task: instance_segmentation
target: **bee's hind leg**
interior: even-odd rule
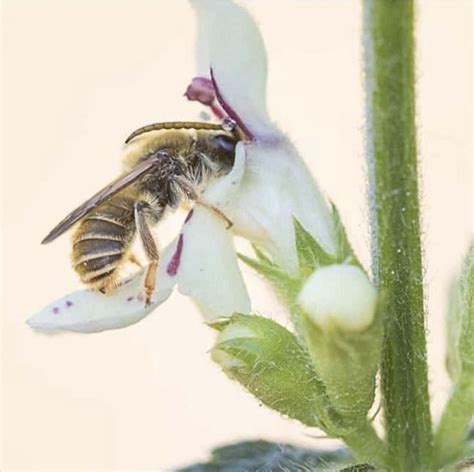
[[[145,254],[149,261],[146,272],[144,282],[145,305],[147,306],[151,304],[152,296],[156,286],[156,277],[159,261],[159,253],[158,248],[147,221],[147,214],[154,214],[155,218],[159,219],[163,213],[156,214],[148,203],[141,201],[135,203],[134,211],[136,227],[144,249]]]

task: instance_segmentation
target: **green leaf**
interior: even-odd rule
[[[304,273],[312,273],[317,268],[326,265],[330,265],[337,262],[335,258],[327,253],[314,238],[301,224],[295,217],[294,219],[295,237],[300,269]]]
[[[325,389],[313,369],[308,355],[299,342],[296,336],[274,321],[263,317],[251,315],[234,315],[225,329],[220,333],[212,353],[213,360],[218,363],[227,375],[241,384],[261,402],[282,414],[298,420],[309,426],[317,426],[327,431],[338,418],[333,417],[333,412],[328,404]]]
[[[347,449],[323,450],[301,448],[286,444],[262,441],[246,441],[213,449],[209,462],[192,465],[178,470],[177,472],[276,472],[281,471],[290,472],[333,471],[341,465],[348,462],[351,458],[350,454]]]

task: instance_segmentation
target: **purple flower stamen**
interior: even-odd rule
[[[197,77],[192,79],[191,84],[188,86],[184,95],[191,101],[198,101],[204,105],[209,106],[216,117],[221,120],[226,118],[226,114],[217,101],[213,83],[210,79],[203,77]]]
[[[254,135],[247,127],[232,107],[226,102],[221,93],[218,86],[214,76],[212,66],[210,72],[212,82],[217,100],[222,108],[226,112],[228,116],[236,122],[238,126],[250,140],[254,140]]]
[[[176,247],[176,249],[167,267],[167,272],[169,276],[176,276],[181,260],[184,238],[183,239],[183,234],[180,234]]]
[[[188,223],[191,218],[192,218],[194,211],[194,209],[191,209],[187,215],[184,221],[184,224]]]

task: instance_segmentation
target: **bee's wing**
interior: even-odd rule
[[[73,225],[81,219],[93,209],[114,195],[118,192],[136,181],[140,177],[151,169],[157,164],[164,153],[160,151],[137,165],[132,170],[116,179],[106,186],[77,208],[70,213],[52,229],[48,235],[43,239],[42,244],[48,243],[54,240],[66,231]]]

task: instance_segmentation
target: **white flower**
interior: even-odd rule
[[[365,274],[359,267],[345,264],[339,264],[322,267],[316,270],[305,283],[298,297],[298,302],[315,323],[322,329],[329,329],[336,326],[344,331],[362,331],[369,327],[375,317],[377,296],[376,291]]]
[[[157,276],[156,288],[150,306],[146,307],[142,296],[144,271],[140,271],[130,280],[117,289],[109,297],[91,290],[79,290],[63,297],[46,306],[27,321],[31,327],[44,331],[67,330],[81,332],[94,332],[125,327],[142,319],[168,298],[176,284],[181,293],[192,296],[209,321],[217,317],[230,315],[237,311],[246,313],[250,311],[250,303],[246,288],[239,270],[231,235],[219,218],[198,206],[189,215],[178,238],[163,251]]]
[[[255,243],[268,252],[277,264],[291,275],[298,270],[293,221],[294,216],[314,236],[327,252],[335,253],[334,227],[328,207],[306,167],[291,143],[271,122],[266,111],[266,54],[261,36],[255,23],[247,12],[230,0],[190,0],[198,15],[200,30],[198,53],[201,70],[206,71],[206,76],[194,80],[187,92],[188,98],[198,100],[209,106],[219,118],[226,116],[237,123],[249,139],[237,145],[234,169],[230,173],[209,187],[202,198],[222,210],[233,223],[232,231],[227,230],[225,223],[202,207],[196,207],[177,239],[163,253],[152,305],[146,308],[139,298],[143,276],[141,272],[129,282],[108,297],[88,291],[78,291],[47,306],[28,321],[31,326],[43,330],[69,330],[89,332],[123,327],[138,321],[167,299],[176,284],[181,293],[191,296],[201,309],[208,321],[237,312],[246,313],[250,312],[250,301],[238,266],[231,233],[240,235]]]
[[[220,105],[230,118],[235,121],[251,140],[238,144],[235,167],[243,166],[237,173],[240,178],[228,178],[208,189],[205,195],[208,200],[220,208],[234,223],[234,232],[266,248],[277,264],[290,273],[295,273],[298,268],[293,221],[294,216],[314,236],[327,252],[335,253],[334,228],[327,205],[311,175],[292,144],[270,121],[266,108],[267,60],[262,38],[256,25],[245,9],[228,0],[190,0],[198,15],[200,28],[198,46],[199,67],[203,72],[207,70]],[[214,195],[216,185],[220,187],[219,195]]]

